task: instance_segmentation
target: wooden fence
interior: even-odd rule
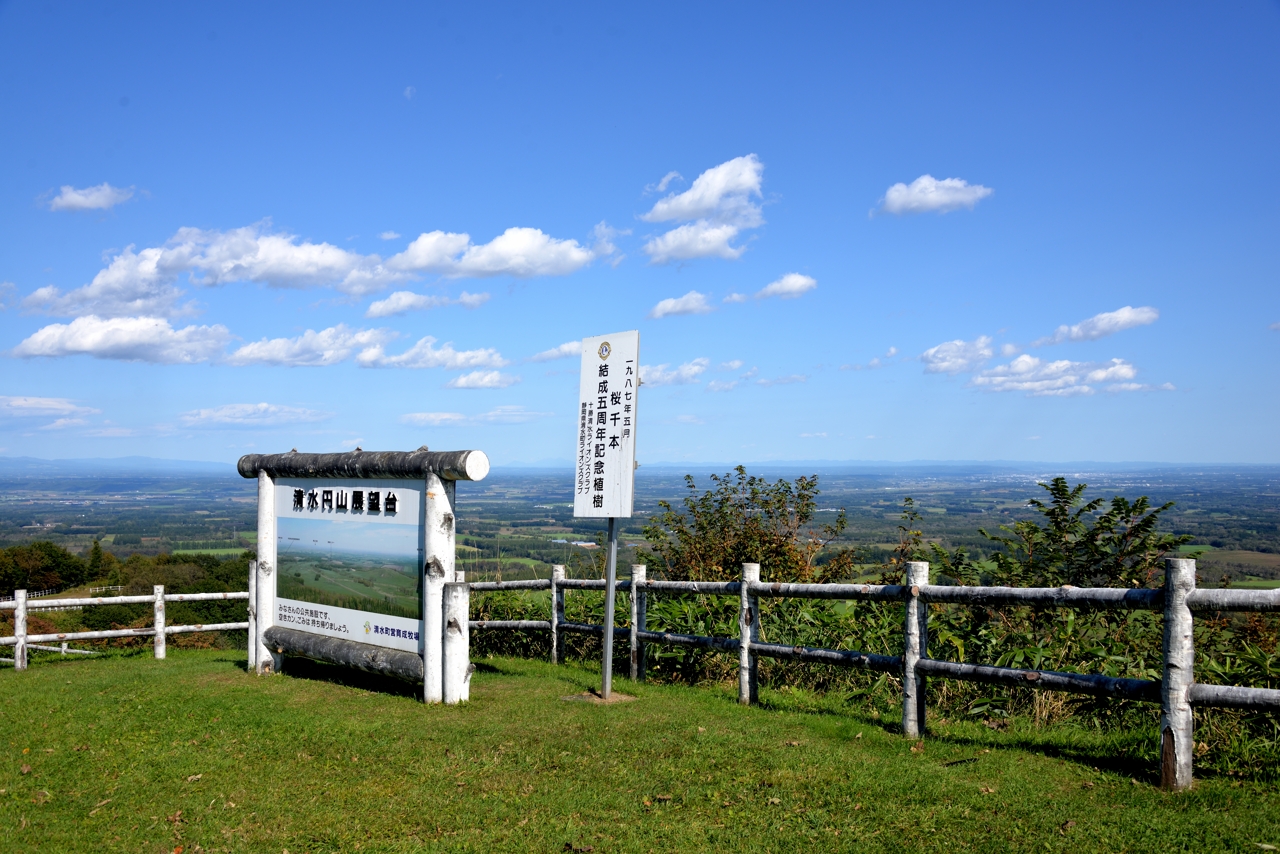
[[[1280,690],[1206,684],[1194,682],[1193,613],[1280,611],[1280,590],[1195,589],[1195,560],[1169,559],[1162,589],[964,587],[929,584],[929,563],[909,562],[904,585],[761,583],[759,564],[743,564],[741,581],[716,583],[648,580],[645,566],[634,566],[631,580],[618,582],[617,589],[631,594],[630,627],[612,627],[612,637],[630,640],[632,679],[644,679],[646,643],[688,646],[739,654],[739,701],[747,705],[758,701],[757,661],[761,657],[837,665],[894,673],[902,676],[902,731],[914,739],[926,733],[926,678],[935,677],[1161,703],[1161,779],[1163,787],[1176,790],[1191,786],[1194,743],[1192,706],[1280,711]],[[1022,606],[1161,611],[1164,617],[1163,670],[1160,681],[951,662],[928,657],[928,604],[952,604],[989,607]],[[760,642],[758,621],[760,597],[899,602],[905,605],[902,654],[896,656]],[[647,596],[654,593],[733,596],[739,599],[739,637],[712,637],[649,631],[646,624]],[[470,621],[471,629],[549,630],[552,662],[560,661],[563,632],[605,634],[605,626],[574,623],[564,620],[564,597],[567,590],[605,590],[604,579],[568,579],[562,566],[556,566],[550,580],[471,583],[470,590],[477,593],[505,590],[550,590],[553,598],[549,621]]]
[[[169,626],[165,623],[165,602],[187,602],[249,599],[249,592],[165,594],[163,585],[155,585],[151,595],[31,600],[25,590],[17,590],[12,600],[0,602],[0,611],[14,611],[14,635],[0,638],[0,646],[14,646],[14,657],[0,660],[13,664],[16,670],[26,670],[28,662],[28,651],[34,649],[91,655],[93,651],[68,649],[68,642],[126,637],[153,637],[155,659],[165,659],[167,635],[182,633],[239,630],[250,628],[249,622]],[[27,630],[27,617],[30,612],[43,610],[60,611],[99,605],[119,605],[152,603],[154,618],[153,627],[65,633],[29,634]],[[60,643],[61,647],[48,647],[47,643]]]

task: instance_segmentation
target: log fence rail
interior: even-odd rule
[[[759,564],[743,564],[741,582],[705,582],[648,580],[645,566],[634,566],[631,580],[619,580],[615,589],[631,596],[630,626],[612,628],[613,638],[630,640],[632,680],[644,679],[647,644],[686,646],[739,654],[739,702],[749,705],[758,701],[757,660],[761,657],[853,667],[897,674],[902,677],[902,733],[916,739],[926,734],[926,679],[932,677],[1161,703],[1161,781],[1166,789],[1181,790],[1191,786],[1194,743],[1191,707],[1219,707],[1280,712],[1280,690],[1197,683],[1194,679],[1193,614],[1200,613],[1280,611],[1280,590],[1195,589],[1195,560],[1167,559],[1165,584],[1161,589],[968,587],[929,584],[929,563],[909,561],[904,585],[761,583]],[[970,664],[928,657],[928,604],[994,607],[1019,606],[1161,611],[1164,618],[1163,669],[1161,680],[1131,679],[1088,674]],[[904,604],[903,653],[897,656],[760,642],[758,600],[762,597],[887,602]],[[714,637],[650,631],[646,625],[647,597],[655,593],[732,596],[739,599],[738,637]],[[553,663],[563,659],[563,632],[605,636],[605,626],[570,622],[564,619],[564,595],[567,590],[604,591],[605,579],[568,579],[562,566],[555,566],[550,580],[472,582],[469,589],[476,593],[516,590],[550,590],[553,596],[550,620],[470,621],[471,630],[496,629],[550,631]]]

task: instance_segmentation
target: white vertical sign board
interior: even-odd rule
[[[628,518],[632,515],[635,460],[636,415],[639,382],[638,331],[634,330],[584,339],[581,364],[579,422],[574,507],[574,517]]]

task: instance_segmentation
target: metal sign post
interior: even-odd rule
[[[633,508],[637,395],[639,385],[638,330],[583,339],[580,383],[580,400],[574,507],[574,517],[605,518],[609,520],[606,565],[606,591],[602,685],[601,694],[604,699],[610,698],[616,581],[617,519],[631,517]]]

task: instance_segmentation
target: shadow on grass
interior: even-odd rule
[[[423,686],[378,674],[370,673],[344,666],[320,662],[296,656],[286,656],[282,670],[283,674],[291,678],[322,682],[365,691],[409,698],[421,698]]]

